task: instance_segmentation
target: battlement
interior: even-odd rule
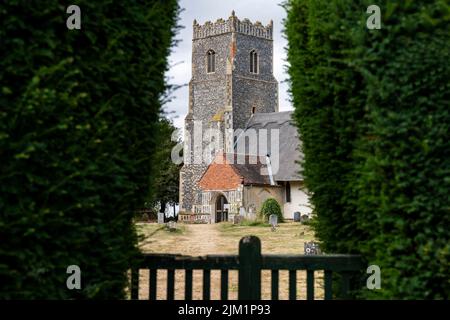
[[[252,23],[249,19],[239,20],[235,15],[234,10],[228,20],[219,19],[215,22],[208,21],[203,25],[198,24],[198,22],[194,19],[193,26],[193,39],[199,39],[222,34],[231,32],[235,32],[249,35],[257,37],[266,39],[273,40],[273,21],[270,21],[269,25],[263,26],[259,21]]]

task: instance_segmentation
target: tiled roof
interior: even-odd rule
[[[267,153],[270,154],[271,165],[275,181],[297,181],[302,180],[300,173],[301,167],[298,161],[302,160],[302,154],[300,150],[301,143],[297,129],[293,122],[292,117],[293,112],[287,112],[265,113],[255,113],[249,121],[245,132],[238,139],[236,146],[235,153],[219,154],[201,178],[199,186],[204,190],[235,189],[239,184],[250,185],[270,185],[270,178],[267,171],[266,158]],[[245,139],[245,134],[250,132],[253,128],[257,130],[257,135],[261,134],[260,129],[267,129],[267,148],[255,148],[256,152],[251,153],[249,146],[251,139]],[[246,142],[244,153],[237,153],[240,139]],[[272,142],[273,129],[278,129],[278,138]]]
[[[293,111],[285,112],[263,113],[255,113],[249,121],[245,133],[252,129],[256,129],[259,135],[260,129],[267,129],[268,134],[267,143],[267,151],[259,145],[256,155],[265,156],[268,152],[271,157],[272,166],[274,170],[274,177],[275,181],[294,181],[303,180],[300,171],[302,166],[298,163],[303,156],[300,150],[301,144],[300,138],[296,127],[292,119]],[[278,147],[272,144],[271,129],[279,129]],[[246,139],[246,153],[250,153],[249,143],[250,139]],[[279,162],[277,167],[275,162]]]
[[[224,154],[222,153],[217,155],[215,160],[210,165],[200,180],[199,185],[202,190],[211,190],[234,189],[240,184],[249,185],[270,185],[270,180],[269,176],[263,174],[265,167],[258,158],[254,156],[231,154]]]
[[[266,166],[260,161],[259,157],[246,155],[230,154],[226,154],[227,159],[234,158],[233,164],[230,164],[234,169],[243,179],[244,185],[270,185],[270,179],[268,175],[263,175]]]

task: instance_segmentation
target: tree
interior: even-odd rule
[[[176,1],[76,1],[81,10],[81,30],[67,30],[66,25],[66,8],[50,0],[36,2],[8,1],[0,4],[0,119],[0,232],[2,239],[0,250],[0,298],[5,299],[54,299],[87,298],[108,299],[125,297],[126,273],[137,251],[136,246],[137,239],[132,220],[134,209],[150,196],[149,176],[152,171],[152,155],[158,142],[155,138],[161,111],[161,98],[166,89],[164,75],[167,69],[167,59],[174,34],[178,7]],[[67,266],[76,265],[81,269],[81,290],[69,290],[66,286]]]
[[[303,142],[305,183],[311,193],[317,219],[314,224],[316,233],[326,251],[341,253],[361,253],[368,262],[381,268],[382,289],[362,292],[364,297],[414,299],[449,299],[450,289],[447,271],[450,265],[449,227],[450,151],[448,136],[450,89],[448,81],[450,74],[449,4],[445,1],[407,2],[380,1],[382,21],[380,30],[367,30],[365,9],[372,3],[365,1],[337,0],[288,0],[284,6],[288,11],[286,31],[289,42],[288,55],[292,97],[296,111],[295,116]]]
[[[165,118],[162,118],[159,123],[159,143],[156,150],[154,158],[154,167],[158,169],[153,171],[152,186],[154,192],[151,203],[160,205],[160,212],[165,212],[166,206],[169,205],[174,205],[178,203],[179,193],[179,175],[181,164],[177,164],[172,160],[171,155],[173,149],[180,141],[178,140],[172,141],[172,136],[176,129],[170,121]]]
[[[292,97],[295,108],[295,117],[301,137],[304,156],[303,171],[306,186],[310,192],[316,215],[313,223],[317,237],[321,240],[322,249],[327,252],[359,253],[358,242],[353,239],[364,239],[364,235],[358,227],[356,221],[355,196],[351,189],[354,177],[354,146],[362,130],[365,95],[362,76],[348,59],[348,51],[352,44],[348,33],[353,24],[358,27],[357,21],[353,17],[360,7],[360,3],[354,3],[343,1],[311,1],[300,0],[287,2],[285,6],[288,11],[288,18],[286,22],[286,31],[289,42],[288,49],[289,71]]]
[[[262,219],[263,219],[268,222],[270,215],[272,215],[273,214],[277,216],[279,222],[283,222],[283,217],[280,205],[279,204],[275,199],[271,198],[265,200],[262,206],[260,214]]]

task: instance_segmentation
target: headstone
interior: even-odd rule
[[[314,242],[305,242],[304,245],[304,254],[307,255],[316,255],[321,254],[321,251],[318,243]]]
[[[158,224],[164,224],[164,213],[162,212],[158,212]]]
[[[169,221],[168,223],[168,227],[170,231],[176,230],[176,222],[174,221]]]
[[[246,216],[246,212],[245,207],[241,206],[239,210],[239,215],[243,217]]]
[[[309,221],[310,219],[308,215],[305,214],[301,216],[300,221],[303,223]]]
[[[271,214],[269,217],[269,223],[272,227],[276,227],[277,225],[278,220],[278,216],[274,214]]]
[[[250,205],[248,211],[246,215],[246,219],[249,220],[253,221],[256,220],[256,210],[253,205]]]
[[[234,215],[232,222],[233,220],[233,224],[240,224],[242,222],[243,216],[238,215]]]
[[[168,204],[167,206],[166,204],[165,211],[165,213],[164,211],[166,217],[169,217],[173,215],[173,210],[172,206]]]
[[[300,212],[294,212],[294,221],[296,222],[300,222],[301,216]]]

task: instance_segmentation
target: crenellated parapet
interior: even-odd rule
[[[253,23],[248,19],[241,20],[236,17],[234,10],[231,15],[227,20],[219,19],[215,22],[208,21],[201,25],[194,19],[193,26],[193,39],[199,39],[231,32],[235,32],[249,35],[257,37],[266,39],[273,40],[273,20],[266,26],[262,25],[262,23],[258,21]]]

